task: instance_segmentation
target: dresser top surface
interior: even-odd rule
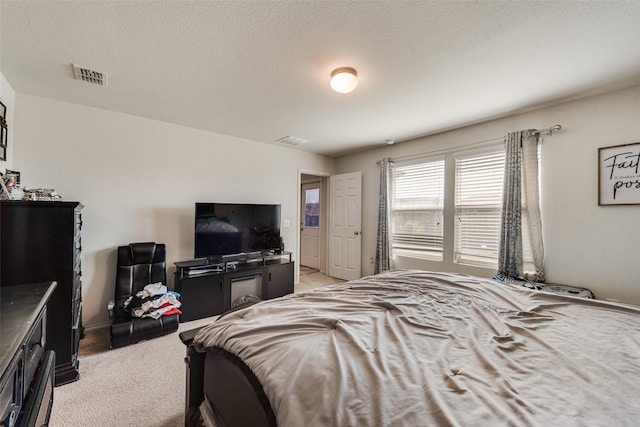
[[[6,370],[29,330],[37,320],[39,314],[45,306],[56,286],[56,282],[45,282],[35,284],[0,287],[0,374]]]

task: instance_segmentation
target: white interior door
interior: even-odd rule
[[[319,269],[320,265],[319,255],[320,251],[321,203],[320,182],[314,182],[301,185],[301,251],[301,256],[300,265],[316,269]]]
[[[361,193],[362,182],[361,171],[351,173],[331,176],[329,188],[330,209],[329,220],[329,276],[347,280],[353,280],[361,277]]]

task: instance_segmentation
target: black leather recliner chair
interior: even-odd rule
[[[146,285],[159,282],[166,285],[166,252],[165,245],[151,242],[133,243],[126,246],[120,246],[117,250],[117,266],[115,290],[115,299],[109,303],[108,309],[112,323],[110,334],[110,344],[112,349],[136,343],[143,340],[159,337],[177,330],[179,322],[179,315],[175,314],[162,316],[157,319],[132,317],[124,308],[124,303],[127,298],[144,289]]]

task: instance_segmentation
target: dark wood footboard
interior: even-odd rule
[[[248,366],[234,355],[220,348],[214,348],[205,353],[197,352],[192,344],[195,337],[201,328],[196,328],[179,334],[181,340],[186,347],[186,355],[185,359],[186,371],[185,427],[203,427],[199,407],[206,397],[214,413],[215,422],[218,427],[228,426],[277,427],[275,415],[260,383]]]
[[[274,413],[262,386],[251,370],[237,357],[220,348],[215,348],[208,351],[205,356],[204,369],[203,393],[210,403],[216,418],[216,422],[220,425],[232,426],[273,427],[277,425]]]
[[[197,352],[192,346],[193,340],[197,333],[202,328],[196,328],[191,330],[180,333],[179,336],[186,348],[185,364],[186,366],[186,385],[185,408],[185,426],[189,426],[196,425],[188,418],[193,418],[192,414],[197,411],[199,406],[204,400],[204,390],[203,386],[204,376],[204,368],[205,354]]]

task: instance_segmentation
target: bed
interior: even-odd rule
[[[541,292],[514,285],[468,275],[414,271],[394,271],[240,307],[204,327],[182,336],[187,346],[187,376],[186,425],[250,426],[467,426],[471,425],[546,426],[637,426],[640,419],[640,307]]]

